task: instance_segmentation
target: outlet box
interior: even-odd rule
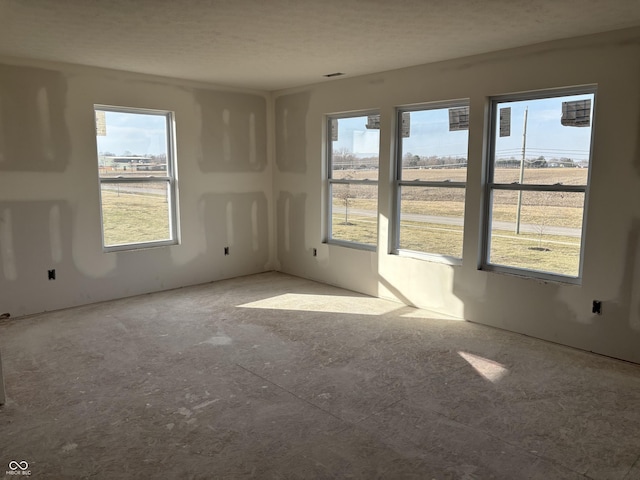
[[[52,270],[48,270],[48,280],[55,280],[56,278],[56,273],[55,269],[50,269]]]
[[[602,302],[598,300],[594,300],[592,306],[592,313],[599,315],[603,314],[602,313]]]

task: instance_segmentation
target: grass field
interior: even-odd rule
[[[492,208],[493,228],[491,235],[490,259],[492,263],[574,276],[578,274],[582,218],[584,195],[577,193],[558,193],[524,192],[520,223],[529,229],[516,235],[513,227],[516,216],[517,192],[496,192]],[[463,243],[464,189],[447,188],[403,187],[399,239],[401,249],[461,257]],[[164,240],[170,237],[169,211],[164,188],[150,189],[148,184],[134,192],[137,184],[129,184],[127,192],[119,191],[112,185],[102,190],[104,234],[105,245],[113,245]],[[334,192],[334,213],[332,221],[332,238],[376,245],[378,240],[377,223],[377,187],[351,185],[346,196],[344,186]],[[586,180],[586,169],[533,169],[525,172],[534,182],[576,184]],[[413,170],[413,175],[442,180],[467,172],[464,168],[456,170]],[[559,234],[553,227],[567,227],[575,229],[575,235]],[[353,176],[366,178],[366,172],[354,171]],[[513,169],[506,173],[498,171],[503,176],[513,175]],[[345,219],[345,200],[350,207]]]
[[[102,188],[102,211],[104,240],[105,246],[111,246],[123,244],[148,242],[165,240],[170,238],[169,210],[165,195],[145,193],[136,194],[107,190]]]
[[[490,262],[494,263],[573,276],[578,275],[584,193],[524,192],[522,196],[521,233],[515,235],[515,226],[518,192],[502,191],[494,194],[492,209],[493,228],[491,234]],[[399,244],[401,249],[458,257],[462,255],[463,234],[462,223],[465,205],[465,189],[416,187],[404,186],[402,192]],[[376,218],[369,215],[357,214],[366,211],[377,212],[376,189],[352,184],[349,188],[349,214],[347,225],[344,217],[345,198],[334,198],[334,217],[332,221],[333,238],[372,244],[377,244]],[[578,185],[586,183],[588,169],[558,168],[554,169],[525,169],[525,183]],[[406,170],[403,175],[404,179],[465,181],[466,169],[434,170]],[[503,182],[517,181],[518,169],[497,169],[496,180]],[[351,178],[367,178],[367,171],[352,171]],[[574,229],[571,235],[555,232],[554,227]],[[429,215],[418,222],[410,214]]]

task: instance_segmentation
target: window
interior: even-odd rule
[[[396,184],[398,202],[395,229],[395,253],[408,252],[426,254],[448,262],[459,263],[462,256],[464,211],[467,170],[469,108],[467,103],[458,103],[436,104],[407,109],[399,109],[398,116]]]
[[[173,154],[173,116],[172,112],[103,106],[95,106],[103,243],[105,251],[125,250],[177,243],[176,204],[176,181]]]
[[[377,112],[355,116],[333,116],[328,118],[328,196],[329,200],[328,211],[328,242],[374,249],[377,243],[378,183],[380,124],[380,116]]]
[[[491,102],[492,128],[487,177],[486,215],[482,266],[486,269],[518,273],[545,279],[558,279],[578,284],[581,273],[585,211],[589,180],[595,87],[494,98]]]

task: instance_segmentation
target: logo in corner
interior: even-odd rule
[[[31,471],[29,469],[29,465],[26,460],[18,461],[13,460],[8,463],[9,470],[5,473],[8,475],[23,475],[27,476],[31,475]]]

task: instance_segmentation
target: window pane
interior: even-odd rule
[[[333,179],[361,179],[378,180],[379,152],[379,141],[380,137],[379,122],[379,115],[366,115],[355,117],[330,119],[329,123],[331,131],[331,174]]]
[[[399,248],[409,250],[462,258],[464,205],[465,199],[465,188],[457,188],[405,187],[401,186],[401,205],[399,237]]]
[[[174,224],[176,216],[174,196],[175,168],[169,147],[171,131],[170,126],[172,118],[171,112],[122,108],[117,110],[111,107],[95,106],[98,171],[100,179],[103,238],[103,247],[125,246],[129,248],[141,248],[158,241],[176,243]],[[127,180],[113,182],[117,177]]]
[[[401,141],[401,166],[399,170],[400,180],[456,181],[466,182],[467,155],[468,149],[468,107],[459,106],[450,108],[439,108],[423,110],[402,112],[400,133]],[[466,112],[466,122],[460,123],[459,112]]]
[[[520,174],[524,184],[544,184],[587,185],[590,154],[593,94],[580,94],[560,97],[497,103],[495,130],[494,183],[509,183],[520,182]],[[578,115],[585,115],[576,121],[569,117],[576,114],[576,108],[579,108]]]
[[[101,183],[101,194],[104,246],[110,246],[147,242],[162,241],[171,239],[170,214],[168,190],[168,182],[164,181],[157,182],[131,183]]]
[[[522,192],[520,220],[518,225],[518,191],[494,191],[492,201],[491,243],[489,263],[576,277],[579,275],[583,211],[585,197],[584,193],[551,192]]]
[[[100,177],[131,176],[166,175],[168,162],[167,145],[167,122],[165,114],[149,114],[107,111],[96,109],[98,158]]]
[[[377,244],[377,186],[371,185],[345,184],[331,184],[332,213],[331,226],[333,239],[375,245]]]

